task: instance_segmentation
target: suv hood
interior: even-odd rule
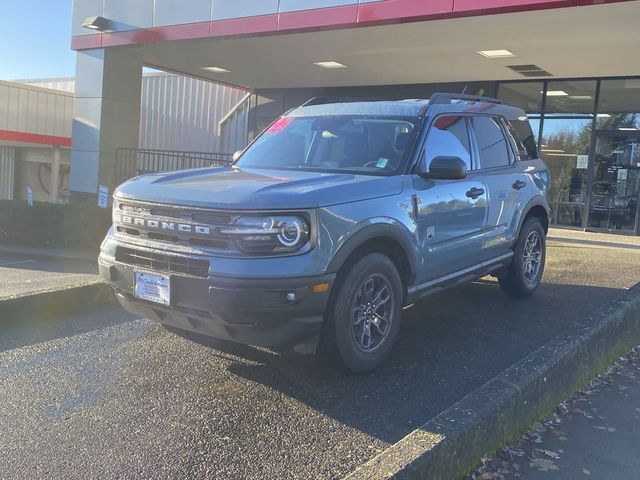
[[[127,181],[115,190],[115,197],[154,203],[171,204],[210,208],[265,209],[288,209],[311,208],[363,200],[397,194],[402,191],[402,176],[383,177],[379,176],[311,172],[268,169],[243,169],[235,167],[222,167],[143,175]]]

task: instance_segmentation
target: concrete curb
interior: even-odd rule
[[[463,477],[478,465],[481,456],[496,450],[523,432],[535,422],[551,414],[558,403],[570,396],[582,385],[601,372],[620,355],[640,342],[640,283],[619,297],[610,305],[574,327],[567,333],[553,339],[440,414],[347,476],[347,480],[398,479],[457,479]]]
[[[80,286],[76,286],[6,299],[0,301],[0,324],[5,320],[22,316],[40,316],[50,318],[64,315],[93,308],[110,303],[115,302],[115,297],[110,286],[99,279]]]

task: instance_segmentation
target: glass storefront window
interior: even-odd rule
[[[592,188],[589,216],[589,227],[615,231],[635,231],[638,206],[638,186],[640,175],[640,79],[622,79],[620,80],[605,80],[601,82],[596,128],[596,142]]]
[[[550,200],[553,215],[552,223],[562,225],[582,227],[586,196],[588,172],[588,156],[591,140],[592,119],[550,118],[545,117],[540,148],[542,157],[550,171],[551,177]]]
[[[542,102],[544,86],[544,82],[539,81],[529,82],[506,83],[500,84],[498,90],[498,98],[513,105],[521,108],[527,113],[535,139],[538,139],[542,108]]]
[[[589,158],[597,81],[593,80],[567,81],[550,81],[547,85],[542,137],[540,146],[542,157],[550,170],[551,178],[550,200],[554,224],[581,227],[584,219],[587,189]]]
[[[569,80],[565,81],[549,81],[547,88],[547,95],[545,109],[545,118],[548,116],[576,116],[587,115],[592,116],[594,111],[596,86],[597,82],[594,80]]]
[[[544,83],[540,81],[535,82],[529,82],[507,83],[500,84],[498,92],[498,98],[522,109],[529,114],[540,114],[542,111],[542,94],[544,87]]]
[[[597,120],[597,130],[617,130],[640,129],[640,78],[638,79],[606,80],[601,81]]]
[[[538,136],[541,156],[549,168],[551,175],[550,202],[552,209],[552,224],[639,233],[640,225],[640,87],[640,78],[593,80],[562,80],[507,82],[498,85],[498,97],[527,111],[532,128]]]

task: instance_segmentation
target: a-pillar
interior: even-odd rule
[[[98,190],[98,185],[107,185],[111,193],[116,186],[116,151],[121,148],[138,148],[139,136],[142,73],[142,56],[133,48],[112,48],[108,49],[85,50],[77,53],[76,70],[76,84],[72,138],[70,185],[72,198],[95,198]]]

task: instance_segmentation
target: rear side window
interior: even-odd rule
[[[500,118],[477,116],[472,118],[472,123],[476,136],[479,154],[480,168],[491,168],[507,166],[510,164],[510,159],[507,142],[500,126]]]
[[[528,120],[511,120],[507,122],[509,134],[512,138],[517,154],[519,160],[524,161],[530,160],[538,158],[538,154],[536,144],[532,130]]]
[[[446,115],[437,117],[430,129],[424,147],[425,152],[426,168],[428,169],[433,159],[439,156],[456,156],[461,158],[466,164],[469,171],[471,168],[471,150],[467,125],[464,116],[458,116]]]

